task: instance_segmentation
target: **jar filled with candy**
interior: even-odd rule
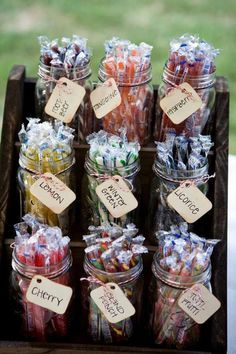
[[[99,225],[104,221],[114,222],[119,225],[124,226],[129,223],[138,221],[139,212],[138,208],[119,218],[115,218],[112,216],[98,197],[96,193],[96,187],[111,176],[118,175],[122,177],[127,184],[127,187],[131,189],[136,198],[139,200],[141,191],[140,182],[138,175],[140,168],[139,155],[140,145],[136,142],[128,142],[126,135],[123,131],[120,137],[108,133],[104,131],[100,131],[97,133],[91,134],[87,139],[90,148],[85,161],[85,173],[82,184],[82,212],[84,223],[84,229],[86,230],[90,224]]]
[[[39,38],[39,42],[41,47],[39,69],[38,74],[39,78],[36,85],[36,109],[37,115],[45,120],[53,121],[52,117],[46,115],[44,111],[46,105],[58,80],[63,77],[67,78],[84,87],[86,91],[86,93],[72,121],[69,125],[74,129],[75,138],[81,142],[85,142],[86,136],[95,131],[93,110],[90,101],[90,94],[92,90],[92,82],[90,79],[91,73],[90,62],[91,54],[87,46],[87,39],[74,35],[72,39],[63,37],[61,40],[61,47],[59,44],[57,39],[50,41],[47,37],[41,36]]]
[[[86,320],[86,327],[90,336],[95,342],[116,343],[125,341],[131,338],[133,334],[140,324],[140,317],[142,305],[142,293],[143,283],[141,275],[143,268],[141,254],[147,252],[147,248],[142,245],[145,238],[141,235],[136,236],[138,229],[132,224],[123,229],[117,226],[111,226],[108,224],[98,227],[92,226],[89,228],[90,234],[82,236],[87,245],[85,252],[84,269],[88,278],[82,279],[82,298],[84,314]],[[90,296],[90,292],[96,288],[107,282],[114,282],[119,286],[135,308],[135,315],[125,319],[117,323],[110,323],[99,309]]]
[[[114,78],[121,94],[121,104],[105,116],[102,120],[103,129],[108,132],[114,134],[119,134],[120,128],[126,128],[128,141],[138,141],[141,145],[145,145],[148,141],[150,137],[151,119],[153,104],[153,88],[151,84],[152,75],[151,68],[151,53],[152,47],[145,43],[141,43],[136,45],[127,40],[124,40],[114,37],[110,40],[105,42],[105,57],[101,60],[98,77],[101,83],[112,77]]]
[[[179,307],[178,300],[181,294],[187,289],[191,287],[195,284],[202,284],[211,292],[211,268],[210,257],[214,247],[220,240],[205,239],[187,231],[187,224],[183,223],[178,226],[172,225],[170,231],[161,231],[157,233],[158,245],[158,250],[154,257],[152,265],[153,278],[150,287],[150,304],[151,302],[150,327],[155,344],[171,348],[181,349],[194,346],[199,342],[200,336],[200,326]]]
[[[210,136],[204,136],[200,135],[197,137],[188,138],[184,136],[175,136],[175,134],[167,134],[166,141],[157,143],[157,153],[155,161],[153,165],[154,176],[152,181],[151,188],[149,205],[148,228],[151,242],[156,244],[155,232],[159,230],[168,230],[170,225],[179,223],[185,220],[167,203],[167,196],[182,184],[181,183],[188,182],[193,183],[206,195],[208,188],[208,161],[207,157],[212,144]]]
[[[14,312],[14,321],[17,325],[17,329],[22,337],[42,341],[58,337],[66,336],[69,328],[69,320],[68,309],[64,314],[60,315],[52,311],[30,302],[26,299],[26,293],[32,279],[35,275],[41,275],[57,283],[67,286],[71,286],[70,273],[70,268],[72,263],[72,259],[69,247],[69,237],[62,237],[61,230],[57,227],[50,227],[44,224],[40,224],[30,213],[23,217],[24,222],[15,225],[16,235],[12,257],[12,271],[10,281],[10,290],[12,305]]]
[[[200,97],[202,101],[202,106],[196,112],[192,114],[180,124],[174,124],[166,114],[161,110],[159,102],[157,106],[157,118],[154,131],[154,137],[159,141],[165,140],[166,134],[174,131],[177,135],[184,134],[189,137],[201,134],[210,116],[215,100],[215,90],[214,86],[215,80],[215,71],[216,69],[214,61],[220,50],[214,48],[208,43],[196,36],[192,35],[184,35],[179,38],[175,39],[170,42],[170,54],[164,69],[162,78],[163,82],[159,87],[158,98],[158,102],[168,94],[175,87],[185,82],[191,85]]]
[[[53,174],[71,189],[75,189],[74,175],[72,169],[74,162],[74,156],[72,144],[73,142],[73,129],[65,126],[61,122],[57,121],[53,128],[50,122],[46,122],[40,123],[41,120],[30,118],[26,130],[23,124],[19,135],[21,146],[19,160],[19,167],[17,176],[20,195],[21,216],[27,213],[32,213],[43,223],[53,226],[58,226],[62,229],[64,234],[68,233],[69,226],[73,221],[73,205],[69,206],[60,214],[56,214],[48,208],[30,193],[30,188],[43,173],[49,172]]]

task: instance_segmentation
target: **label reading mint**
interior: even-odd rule
[[[212,204],[209,200],[197,187],[192,185],[188,186],[181,185],[176,189],[172,193],[168,195],[167,200],[168,204],[173,208],[189,223],[193,223],[195,222],[212,208]]]
[[[38,199],[42,203],[54,212],[54,213],[59,214],[71,204],[76,198],[75,193],[69,188],[59,179],[50,173],[45,173],[32,185],[30,189],[30,193]]]
[[[160,105],[162,109],[167,115],[174,124],[179,124],[189,117],[189,116],[197,111],[202,105],[202,101],[197,92],[186,82],[181,84],[176,88],[171,89],[171,91],[160,101]]]
[[[91,101],[96,117],[99,119],[103,117],[121,104],[121,96],[115,81],[114,78],[109,78],[111,79],[106,80],[103,84],[99,85],[95,90],[91,92],[90,97]]]
[[[96,187],[96,192],[97,194],[102,203],[103,203],[110,213],[114,218],[119,218],[126,214],[137,207],[138,203],[136,199],[132,193],[128,185],[119,175],[117,175],[107,179],[107,180]]]
[[[46,113],[51,116],[66,123],[70,123],[83,99],[86,92],[84,88],[76,83],[64,77],[59,79],[57,84],[52,93],[46,105],[45,110]]]
[[[29,286],[27,290],[26,297],[27,301],[57,313],[60,314],[64,314],[68,306],[73,292],[71,288],[67,286],[57,283],[44,277],[40,275],[35,275],[32,279]]]
[[[201,284],[195,284],[190,288],[182,293],[178,300],[178,304],[180,308],[192,318],[196,323],[201,324],[205,322],[209,318],[220,308],[221,304],[219,300],[212,294],[209,291],[206,287]]]
[[[135,313],[135,309],[131,303],[127,298],[124,293],[118,285],[114,283],[107,283],[103,286],[91,291],[90,295],[93,300],[103,314],[110,323],[117,323],[121,321],[134,315]]]

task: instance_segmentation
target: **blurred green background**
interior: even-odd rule
[[[231,95],[230,152],[236,154],[236,102],[232,99],[236,92],[236,72],[235,68],[236,48],[235,42],[236,36],[236,0],[184,0],[180,1],[174,0],[77,0],[0,0],[0,116],[2,121],[2,116],[7,76],[13,64],[24,64],[27,68],[27,76],[36,76],[39,54],[38,35],[47,35],[51,38],[58,38],[75,34],[85,36],[89,41],[89,45],[93,50],[92,66],[94,80],[96,76],[98,64],[103,54],[103,42],[114,35],[129,39],[137,43],[144,41],[154,46],[152,61],[153,65],[153,83],[159,83],[163,65],[167,57],[170,39],[187,32],[197,34],[222,50],[216,62],[217,66],[217,74],[226,76],[229,80]]]

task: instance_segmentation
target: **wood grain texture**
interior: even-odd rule
[[[0,171],[1,175],[0,194],[0,258],[1,256],[2,242],[5,229],[6,220],[9,204],[10,188],[12,179],[14,144],[16,138],[16,134],[19,130],[22,119],[23,99],[24,92],[23,87],[25,74],[25,70],[24,66],[14,66],[9,75],[6,94],[4,112],[1,143],[0,160]]]
[[[211,155],[211,170],[216,172],[215,180],[211,181],[212,187],[211,196],[213,200],[214,210],[206,216],[202,224],[204,235],[222,240],[217,247],[213,257],[213,272],[212,279],[213,291],[222,303],[222,307],[207,324],[205,338],[209,345],[205,342],[200,351],[183,351],[155,348],[148,345],[137,346],[107,346],[88,344],[82,340],[74,341],[67,343],[35,343],[14,341],[14,336],[11,342],[0,341],[0,353],[35,353],[44,354],[49,352],[54,354],[85,353],[178,353],[189,354],[226,353],[227,295],[227,186],[228,130],[229,108],[229,96],[226,79],[217,77],[216,86],[216,102],[211,124],[209,124],[210,133],[214,139],[215,145],[214,151]],[[34,92],[36,79],[32,78],[24,78],[25,72],[23,65],[13,68],[9,78],[6,95],[0,161],[1,179],[0,212],[0,252],[4,243],[4,268],[7,272],[6,279],[9,272],[11,255],[9,251],[12,235],[5,232],[8,226],[20,220],[13,217],[12,209],[16,192],[16,183],[11,182],[16,178],[16,172],[19,149],[19,144],[17,140],[17,134],[21,124],[27,116],[31,117],[35,116]],[[144,216],[149,212],[147,206],[152,173],[152,164],[155,154],[154,143],[141,149],[141,157]],[[73,267],[74,276],[78,276],[78,267],[82,268],[82,254],[84,245],[80,238],[77,225],[72,236],[72,251],[76,258]],[[84,159],[88,146],[74,143],[76,159],[77,183],[80,187],[83,171]],[[149,246],[150,253],[145,258],[146,265],[150,264],[155,246]],[[155,87],[155,100],[157,100],[157,87]],[[146,275],[150,272],[146,268]]]

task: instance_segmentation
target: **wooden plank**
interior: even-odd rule
[[[23,88],[25,73],[25,67],[16,65],[12,69],[9,75],[7,86],[3,120],[1,144],[0,159],[1,176],[0,191],[0,258],[1,256],[2,244],[7,218],[7,212],[9,208],[11,193],[11,186],[14,162],[14,143],[22,121],[23,99],[24,92]]]

